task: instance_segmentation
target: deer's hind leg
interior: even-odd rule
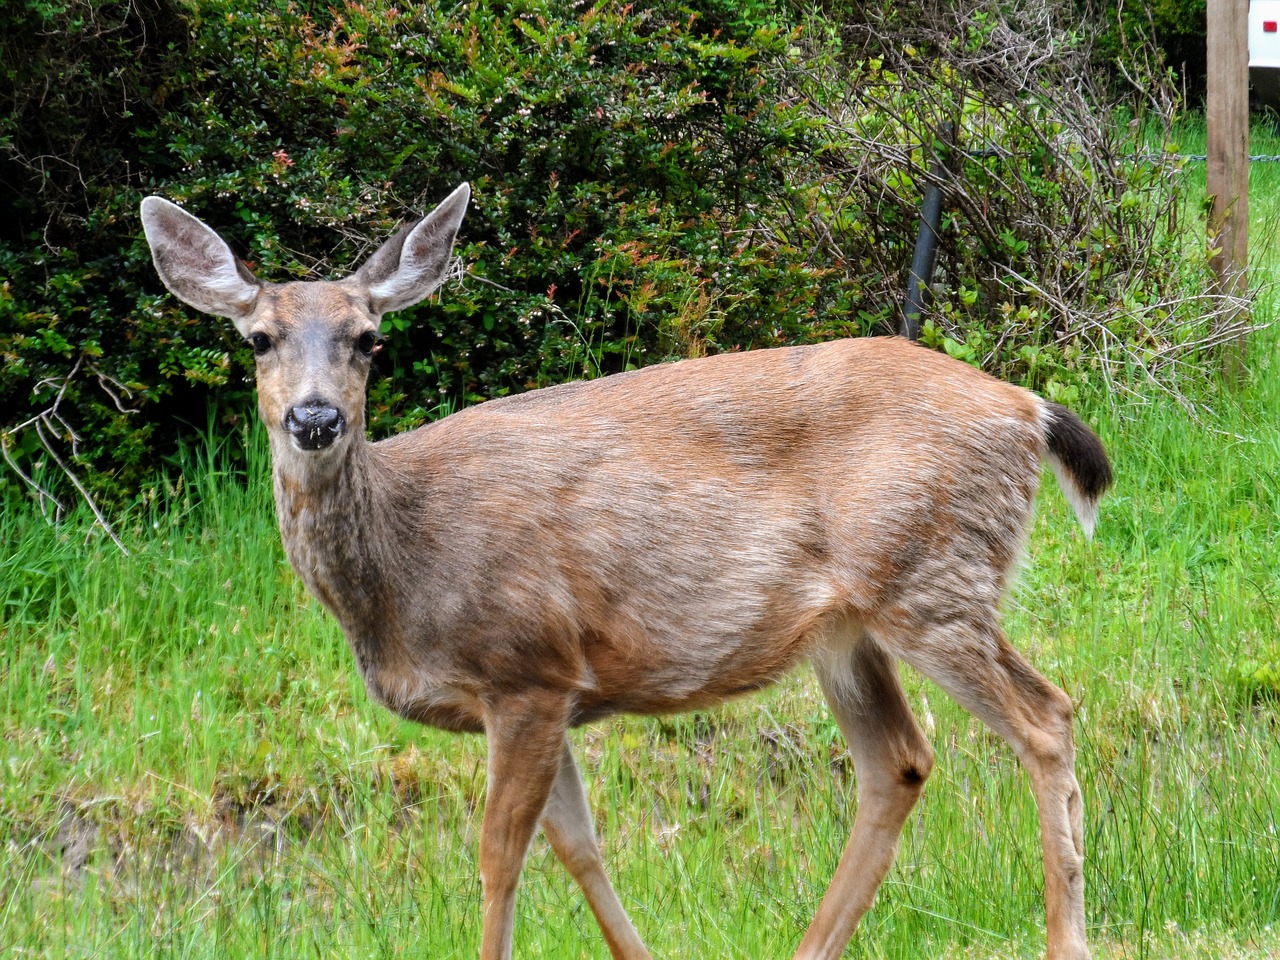
[[[863,914],[871,907],[877,891],[896,855],[902,828],[921,792],[933,765],[933,751],[918,728],[901,685],[894,660],[873,637],[859,626],[840,633],[812,659],[826,699],[848,743],[855,769],[858,804],[853,829],[826,894],[796,954],[796,960],[832,960],[841,956]]]
[[[948,622],[918,622],[912,630],[910,612],[899,610],[886,624],[885,643],[900,657],[942,687],[953,699],[1010,743],[1030,779],[1039,813],[1044,863],[1048,960],[1087,960],[1089,953],[1085,936],[1083,877],[1083,810],[1081,790],[1074,774],[1073,706],[1069,697],[1037,672],[1003,637],[993,607],[985,616],[961,617]]]

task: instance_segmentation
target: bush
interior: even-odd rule
[[[1202,104],[1205,96],[1207,67],[1206,32],[1206,0],[1162,0],[1141,4],[1130,4],[1109,0],[1100,3],[1076,1],[1082,15],[1096,17],[1099,28],[1096,47],[1100,60],[1118,75],[1117,64],[1126,62],[1133,50],[1152,45],[1159,51],[1161,61],[1176,73],[1179,87],[1191,103]]]
[[[153,478],[186,422],[229,429],[252,415],[251,355],[229,324],[195,315],[161,290],[135,214],[142,195],[160,192],[216,227],[265,279],[319,277],[348,271],[401,221],[421,214],[463,179],[475,193],[458,249],[468,273],[434,304],[387,318],[391,342],[370,392],[370,426],[379,436],[484,398],[677,357],[893,329],[940,124],[951,123],[961,147],[995,151],[961,158],[949,195],[943,269],[926,327],[930,343],[1066,398],[1100,369],[1114,376],[1113,340],[1141,363],[1201,329],[1172,303],[1183,277],[1151,266],[1178,242],[1177,230],[1151,227],[1173,197],[1170,169],[1115,163],[1125,149],[1089,97],[1087,58],[1047,1],[1016,23],[996,7],[853,9],[843,33],[833,15],[797,18],[784,1],[572,5],[541,0],[456,6],[287,0],[208,0],[197,5],[50,0],[3,12],[10,114],[0,124],[4,179],[18,185],[0,233],[0,398],[7,413],[2,441],[14,466],[56,494],[60,476],[80,476],[87,491],[120,503]],[[1167,261],[1195,271],[1204,257],[1177,255]],[[65,95],[52,101],[42,91],[53,76]],[[1043,48],[1033,65],[1008,53]]]
[[[228,425],[250,414],[249,355],[229,326],[195,316],[160,290],[137,226],[135,207],[144,192],[162,192],[212,224],[268,279],[322,275],[348,269],[399,221],[421,213],[460,180],[471,180],[475,196],[460,251],[472,276],[435,306],[394,316],[386,373],[372,388],[371,419],[375,432],[411,425],[445,406],[687,353],[816,339],[843,332],[858,289],[798,248],[761,242],[753,229],[767,206],[787,192],[787,167],[803,152],[811,123],[802,110],[783,106],[771,64],[787,53],[788,30],[760,23],[775,5],[713,2],[646,11],[606,4],[573,14],[557,3],[475,4],[463,9],[347,3],[339,7],[215,0],[183,12],[190,42],[168,49],[162,70],[128,73],[125,123],[86,150],[95,169],[80,195],[58,206],[43,229],[5,234],[0,250],[5,282],[0,345],[8,361],[0,385],[13,427],[62,397],[56,415],[9,441],[18,462],[47,460],[43,450],[77,434],[80,461],[93,466],[95,489],[127,494],[156,466],[155,452],[170,447],[176,418],[203,423],[202,403],[211,402]],[[125,45],[72,62],[83,86],[102,92],[141,51]],[[36,26],[90,32],[80,7],[41,12]],[[32,149],[11,138],[7,164],[20,168]]]
[[[149,343],[168,335],[164,326],[144,322],[158,300],[141,281],[144,257],[132,242],[132,205],[151,155],[146,139],[120,135],[129,128],[143,130],[159,121],[166,82],[182,56],[182,24],[178,9],[165,0],[90,3],[82,0],[6,4],[0,12],[0,175],[5,187],[0,206],[0,403],[5,412],[4,427],[30,426],[2,437],[9,456],[29,470],[50,459],[41,438],[64,458],[94,465],[98,484],[134,487],[153,467],[150,461],[153,419],[124,411],[158,397],[164,391],[148,377],[157,361],[129,342],[121,319],[133,315],[130,332]],[[31,425],[32,416],[56,406],[56,411]]]
[[[1187,224],[1180,166],[1170,134],[1176,96],[1159,77],[1145,77],[1126,99],[1110,100],[1089,71],[1092,51],[1061,6],[1047,1],[1007,8],[979,1],[945,6],[902,4],[849,21],[843,32],[844,52],[837,60],[805,70],[798,84],[825,115],[823,169],[814,184],[825,196],[812,242],[824,244],[835,262],[848,250],[860,254],[848,266],[856,276],[887,275],[909,258],[920,195],[930,182],[943,190],[942,250],[923,336],[925,342],[1071,404],[1085,385],[1112,391],[1152,377],[1174,387],[1212,361],[1211,347],[1239,333],[1228,302],[1201,293],[1213,286],[1203,224]]]

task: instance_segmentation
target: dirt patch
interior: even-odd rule
[[[154,886],[161,876],[181,886],[211,884],[230,861],[240,871],[261,872],[281,862],[318,827],[318,819],[307,810],[290,811],[273,807],[246,807],[227,799],[215,803],[211,818],[185,817],[182,822],[160,822],[137,815],[122,816],[111,801],[64,802],[59,803],[57,823],[41,831],[28,844],[30,886],[33,892],[81,886],[89,878],[131,890]]]

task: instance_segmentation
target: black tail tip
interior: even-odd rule
[[[1095,432],[1067,407],[1054,403],[1047,403],[1048,413],[1045,435],[1046,446],[1070,474],[1080,493],[1088,499],[1096,501],[1113,482],[1113,473],[1105,448]]]

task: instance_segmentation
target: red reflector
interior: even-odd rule
[[[1267,33],[1276,33],[1278,29],[1278,22],[1269,20],[1263,22],[1263,31]]]

